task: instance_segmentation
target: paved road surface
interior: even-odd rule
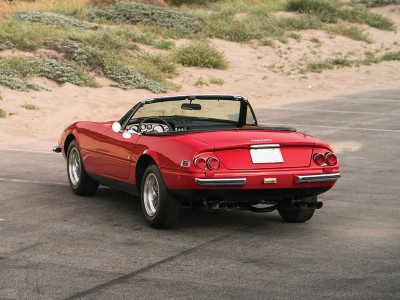
[[[171,230],[154,230],[147,226],[138,200],[114,190],[102,187],[94,197],[82,198],[74,195],[67,185],[65,163],[61,155],[0,149],[0,299],[248,299],[400,299],[400,293],[400,146],[400,90],[387,90],[340,97],[274,109],[264,109],[256,112],[261,123],[294,125],[298,129],[320,137],[342,150],[339,155],[343,177],[331,191],[320,197],[325,206],[315,214],[311,221],[304,224],[288,224],[283,222],[277,213],[259,214],[248,212],[233,212],[216,214],[196,213],[189,210],[183,211],[176,227]]]

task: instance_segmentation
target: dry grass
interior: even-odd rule
[[[12,3],[8,4],[7,1],[0,1],[0,18],[5,18],[10,16],[13,12],[18,11],[29,11],[33,10],[46,11],[52,11],[69,10],[73,8],[77,8],[82,7],[88,5],[89,0],[71,0],[67,1],[59,0],[51,0],[31,1],[27,2],[27,1],[14,0]]]

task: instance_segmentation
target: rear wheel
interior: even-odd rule
[[[307,208],[291,207],[289,201],[284,201],[280,203],[279,202],[278,211],[280,215],[286,222],[293,223],[302,223],[307,221],[311,219],[316,209],[312,208]],[[309,202],[316,201],[317,197],[315,195],[314,197],[310,197],[304,198],[304,202]]]
[[[147,221],[151,227],[160,229],[164,228],[168,228],[174,225],[179,217],[180,208],[181,202],[170,194],[165,184],[161,173],[155,164],[150,164],[144,173],[141,190],[141,199],[142,209]]]
[[[69,146],[67,154],[67,169],[68,177],[71,189],[78,195],[82,196],[86,196],[93,195],[97,190],[99,183],[91,178],[89,176],[86,172],[83,163],[79,149],[76,141],[74,139]]]

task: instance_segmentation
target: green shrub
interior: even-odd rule
[[[254,38],[258,38],[261,36],[256,33],[260,32],[254,27],[254,23],[247,19],[243,20],[235,20],[232,16],[226,17],[222,17],[216,14],[215,16],[209,18],[207,23],[209,32],[211,36],[231,41],[238,42],[245,42],[250,40]]]
[[[136,65],[138,66],[142,66],[144,70],[145,69],[150,69],[154,68],[158,70],[160,72],[158,73],[171,74],[175,74],[177,73],[176,69],[176,65],[170,57],[145,53],[136,58]],[[149,76],[154,78],[155,79],[158,77],[156,76]],[[160,79],[164,76],[159,76],[159,80]]]
[[[272,48],[274,48],[274,42],[272,40],[268,39],[264,39],[260,41],[260,45],[263,46],[268,46]]]
[[[30,83],[25,80],[17,71],[8,69],[2,69],[0,72],[0,84],[4,85],[14,90],[24,91],[31,90],[29,89],[40,91],[38,90],[43,90],[44,88],[34,83]]]
[[[366,9],[360,8],[350,8],[344,9],[339,11],[340,18],[343,20],[348,21],[364,24],[383,30],[391,31],[395,30],[395,26],[393,22],[389,19],[381,15],[371,12]]]
[[[152,80],[147,78],[136,70],[129,67],[124,69],[118,70],[108,70],[106,73],[108,77],[116,81],[118,84],[117,86],[123,89],[141,89],[139,88],[147,89],[155,93],[159,93],[166,92],[166,88],[156,82]]]
[[[27,76],[34,74],[32,66],[29,60],[24,57],[20,57],[11,57],[0,59],[0,84],[4,85],[12,89],[16,90],[25,91],[30,89],[37,90],[41,90],[44,88],[34,83],[30,83],[23,79]]]
[[[223,79],[219,78],[211,77],[210,79],[210,83],[213,84],[220,85],[220,86],[224,84],[226,82]]]
[[[167,0],[167,2],[171,4],[176,6],[187,5],[202,5],[202,6],[221,1],[222,0]]]
[[[202,22],[198,19],[190,15],[176,10],[163,8],[156,6],[137,3],[117,3],[117,4],[104,7],[104,8],[95,10],[89,13],[89,18],[93,20],[98,18],[112,21],[118,23],[140,24],[156,26],[177,30],[188,33],[198,32],[202,30],[203,26]]]
[[[153,44],[156,48],[165,50],[169,50],[172,49],[175,45],[175,43],[169,40],[165,39],[160,39],[162,40],[155,41]]]
[[[310,16],[300,16],[296,17],[283,17],[275,18],[277,19],[273,22],[277,25],[276,26],[284,30],[299,30],[318,29],[322,27],[321,23],[317,18]]]
[[[386,61],[400,61],[400,52],[388,52],[384,54],[381,58],[381,60]]]
[[[0,51],[14,48],[14,46],[11,42],[7,41],[3,41],[5,42],[0,42]]]
[[[351,25],[341,24],[337,24],[332,26],[327,27],[327,31],[336,34],[344,36],[350,38],[354,40],[363,41],[370,43],[372,42],[367,33],[364,33],[364,30],[357,26]]]
[[[19,21],[24,21],[34,23],[38,23],[59,28],[72,27],[80,29],[87,29],[95,27],[87,22],[79,20],[73,17],[55,13],[38,11],[20,11],[12,14],[12,18]]]
[[[365,4],[368,7],[372,7],[389,5],[394,4],[400,4],[400,0],[354,0],[354,2],[359,3]]]
[[[300,41],[301,39],[301,35],[293,32],[291,32],[287,34],[287,37],[290,38],[295,39],[293,40]]]
[[[6,112],[2,109],[0,107],[0,118],[5,118],[6,116]]]
[[[8,44],[7,48],[15,48],[27,51],[33,51],[39,49],[47,42],[52,40],[63,39],[79,34],[70,27],[68,28],[60,29],[37,23],[20,22],[12,19],[1,20],[0,18],[0,45]]]
[[[40,109],[35,105],[30,103],[26,103],[22,105],[21,106],[21,107],[26,109],[29,110],[36,110]]]
[[[346,6],[343,8],[343,4],[341,1],[319,0],[288,0],[286,7],[286,10],[309,14],[319,19],[320,21],[328,23],[336,23],[339,19],[347,21],[360,23],[369,25],[369,26],[384,30],[395,30],[395,25],[391,20],[381,15],[368,11],[367,9],[353,6],[352,7]]]
[[[64,63],[51,59],[45,59],[29,60],[24,57],[11,57],[0,60],[0,83],[17,90],[26,90],[30,89],[39,90],[44,89],[36,84],[27,82],[24,77],[31,76],[42,76],[60,83],[70,82],[70,83],[78,85],[83,85],[95,87],[98,84],[89,75],[80,68],[72,64]]]
[[[60,62],[52,59],[40,59],[32,62],[33,68],[36,75],[45,77],[49,79],[53,80],[60,84],[68,82],[76,85],[85,86],[89,86],[96,87],[97,85],[94,80],[94,79],[89,76],[81,69],[71,64],[65,63]]]
[[[200,87],[204,86],[208,86],[209,84],[203,77],[199,77],[194,84],[195,86]]]
[[[184,47],[177,48],[174,54],[176,61],[181,64],[185,66],[191,66],[204,68],[227,69],[228,67],[228,63],[223,54],[205,41],[196,41]]]
[[[307,64],[307,71],[318,73],[322,72],[324,70],[337,68],[344,67],[350,67],[354,65],[355,61],[352,61],[345,58],[338,57],[334,58],[328,59],[324,61],[312,62]]]
[[[338,3],[334,1],[328,0],[287,0],[286,10],[309,14],[313,15],[323,22],[332,23],[337,22],[338,18]]]
[[[87,45],[100,49],[112,51],[122,51],[129,48],[129,42],[137,36],[132,34],[128,30],[122,30],[108,29],[106,30],[100,30],[86,34],[81,37],[82,41]]]
[[[16,72],[22,77],[26,77],[33,74],[34,72],[32,65],[30,60],[23,56],[10,56],[0,60],[0,69],[1,71],[6,70],[12,70]]]
[[[115,4],[117,3],[117,0],[89,0],[89,4],[90,4],[94,6],[105,6]]]

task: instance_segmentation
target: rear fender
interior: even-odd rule
[[[143,176],[145,171],[150,164],[155,163],[159,168],[159,159],[157,154],[153,151],[149,150],[145,150],[142,155],[141,155],[137,161],[135,175],[135,179],[134,177],[133,182],[135,182],[136,186],[138,192],[141,193],[141,188]]]
[[[77,131],[76,128],[70,131],[66,131],[62,138],[61,137],[60,145],[62,145],[62,153],[64,156],[65,158],[67,155],[68,149],[71,142],[75,139],[79,146],[79,136]]]
[[[157,153],[151,150],[148,149],[144,151],[143,154],[146,155],[150,156],[157,165],[158,166],[160,165],[160,161]]]

